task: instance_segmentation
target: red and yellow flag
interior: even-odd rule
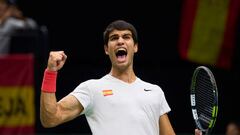
[[[33,70],[33,55],[12,55],[0,57],[0,135],[34,135],[35,119],[34,99]]]
[[[184,0],[182,10],[182,14],[180,30],[179,50],[181,58],[185,59],[202,64],[212,65],[223,68],[227,69],[231,68],[232,64],[232,60],[236,37],[237,20],[240,14],[240,0]]]
[[[105,96],[113,95],[113,91],[111,90],[103,90],[102,92],[104,97]]]

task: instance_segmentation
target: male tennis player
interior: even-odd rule
[[[42,85],[40,115],[41,120],[43,127],[53,127],[65,122],[72,120],[82,114],[85,114],[93,135],[171,135],[175,135],[167,114],[171,110],[165,98],[163,91],[159,86],[143,81],[135,75],[133,68],[133,61],[134,55],[138,50],[138,43],[137,32],[134,26],[131,24],[122,20],[117,20],[108,25],[104,33],[104,46],[105,52],[110,58],[112,65],[110,72],[101,78],[99,79],[94,79],[83,82],[64,98],[57,102],[55,97],[56,85],[57,71],[61,69],[66,61],[67,57],[63,51],[59,51],[51,52],[48,60],[48,64],[44,74]],[[195,131],[195,135],[199,135],[201,133]]]

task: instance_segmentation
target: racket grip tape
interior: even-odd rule
[[[54,93],[56,92],[56,88],[57,72],[55,71],[50,71],[46,69],[45,69],[42,83],[41,90],[43,92],[50,93]]]

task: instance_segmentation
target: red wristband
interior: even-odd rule
[[[43,79],[42,83],[42,87],[41,88],[42,92],[53,93],[57,92],[56,91],[56,86],[57,72],[55,71],[51,71],[45,70]]]

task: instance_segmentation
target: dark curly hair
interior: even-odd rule
[[[136,28],[131,24],[123,20],[118,20],[114,21],[107,26],[103,34],[104,45],[107,45],[109,38],[109,34],[114,30],[130,30],[132,33],[133,39],[135,44],[138,43],[138,40]]]

